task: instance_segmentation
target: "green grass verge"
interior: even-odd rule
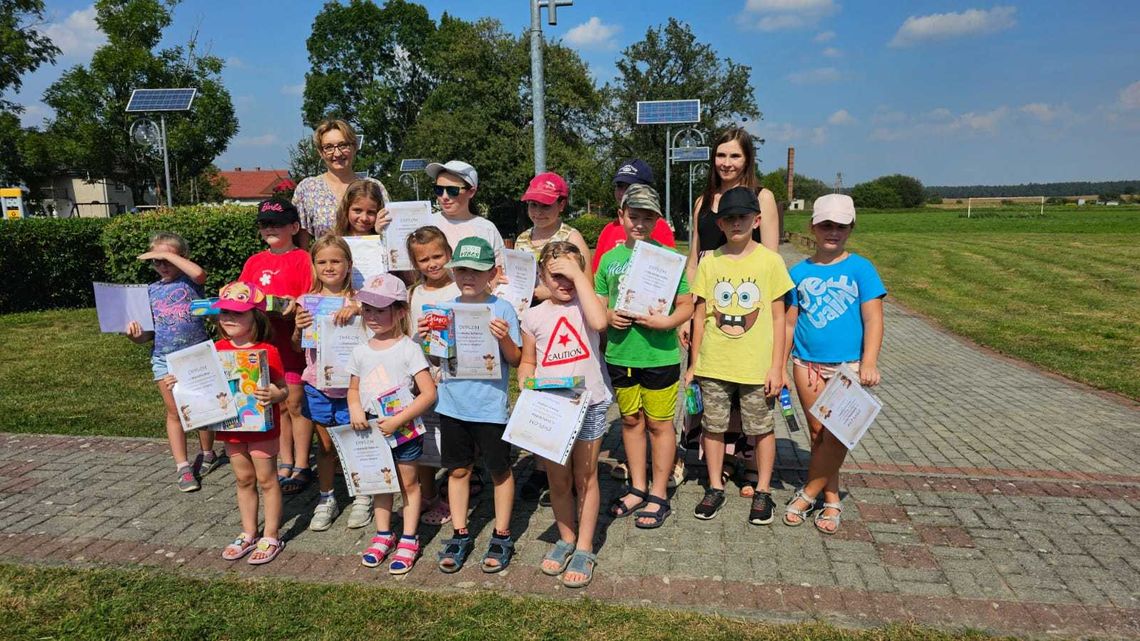
[[[978,632],[947,633],[913,626],[894,626],[862,631],[847,630],[824,624],[776,625],[741,619],[656,609],[613,606],[590,600],[558,601],[508,597],[486,593],[440,593],[350,585],[322,585],[282,581],[200,580],[143,570],[87,570],[0,565],[0,611],[5,612],[4,637],[8,639],[71,639],[150,638],[199,640],[212,639],[521,639],[549,640],[590,638],[623,641],[699,639],[734,641],[744,640],[861,641],[980,641],[998,638]]]
[[[1140,271],[1140,208],[1090,209],[1046,208],[1045,216],[1019,217],[1020,208],[1008,207],[1004,215],[969,220],[959,211],[880,212],[861,213],[848,248],[870,258],[876,264],[892,296],[909,307],[931,317],[950,330],[996,350],[1082,382],[1140,400]],[[806,215],[790,215],[785,227],[792,231],[808,227]]]

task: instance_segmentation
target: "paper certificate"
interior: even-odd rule
[[[399,480],[391,449],[377,426],[377,421],[369,421],[370,429],[358,431],[352,429],[351,425],[329,427],[328,431],[337,451],[345,477],[346,485],[350,496],[384,494],[390,494],[400,492]]]
[[[178,380],[173,389],[173,396],[184,431],[195,430],[238,417],[228,378],[223,369],[213,342],[206,341],[169,354],[166,357],[169,373]]]
[[[580,390],[543,391],[522,389],[503,435],[504,440],[544,458],[563,465],[569,457],[577,435],[583,425],[590,398],[589,392]]]
[[[338,312],[344,306],[348,299],[340,296],[325,296],[310,294],[299,297],[299,304],[313,316],[313,324],[302,331],[301,348],[313,348],[317,347],[319,330],[318,332],[319,319],[330,317]]]
[[[355,318],[352,323],[338,327],[330,316],[320,319],[318,332],[319,336],[316,361],[317,369],[316,373],[317,387],[321,389],[340,389],[349,387],[350,377],[347,368],[354,348],[366,341],[367,337],[360,318]]]
[[[497,379],[502,377],[500,350],[497,339],[491,334],[489,327],[495,316],[490,305],[482,304],[453,303],[449,304],[454,313],[456,356],[448,361],[448,375],[453,378],[480,379]]]
[[[846,365],[841,365],[815,402],[808,410],[816,418],[842,443],[850,450],[854,448],[880,412],[882,407],[881,401],[860,385],[858,375]]]
[[[508,282],[500,285],[495,289],[495,295],[509,302],[520,316],[530,305],[532,299],[537,277],[537,265],[533,254],[528,251],[508,249],[503,249],[504,269]]]
[[[418,228],[432,224],[431,201],[402,201],[400,202],[390,202],[386,205],[391,221],[384,234],[389,271],[407,271],[415,269],[411,258],[408,253],[406,243],[408,237]]]
[[[353,288],[357,290],[361,289],[368,278],[387,272],[387,252],[380,236],[375,235],[367,236],[346,236],[342,238],[350,247],[353,262],[352,279]]]
[[[635,316],[654,315],[669,315],[687,259],[686,256],[665,248],[639,240],[635,245],[626,274],[620,280],[616,310]]]
[[[148,293],[148,286],[143,284],[118,284],[93,282],[97,314],[101,333],[126,333],[129,322],[137,320],[143,331],[154,331],[153,318]]]
[[[256,389],[267,387],[270,382],[270,374],[266,350],[238,350],[218,351],[219,359],[233,395],[238,418],[209,426],[209,430],[240,432],[262,432],[271,430],[274,426],[272,407],[261,402],[252,394]]]

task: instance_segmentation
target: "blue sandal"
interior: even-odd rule
[[[650,497],[646,492],[631,486],[627,486],[623,490],[621,494],[614,498],[609,507],[608,512],[611,517],[616,518],[622,518],[628,516],[646,505],[647,501]],[[638,499],[638,503],[628,507],[623,500],[628,495],[634,496]]]
[[[282,493],[286,495],[293,495],[302,492],[312,481],[312,473],[310,468],[293,467],[292,471],[296,476],[292,476],[280,482]]]
[[[671,507],[669,502],[663,499],[650,495],[647,500],[647,503],[657,504],[658,508],[655,512],[644,511],[644,510],[636,512],[635,519],[653,519],[652,523],[643,523],[639,520],[635,520],[635,527],[642,529],[655,529],[661,527],[667,518],[671,513]]]
[[[485,573],[498,573],[505,569],[509,565],[514,549],[514,542],[508,537],[500,537],[493,533],[489,543],[488,549],[482,559],[482,571]],[[496,561],[498,565],[489,565],[487,562],[491,560]]]
[[[571,557],[568,565],[562,579],[563,586],[569,588],[582,588],[588,586],[592,580],[594,570],[597,564],[597,557],[595,554],[581,550],[576,550]],[[586,578],[580,581],[567,581],[565,573],[578,573],[584,575]]]
[[[445,573],[456,573],[461,569],[473,549],[473,539],[469,536],[456,537],[442,541],[443,548],[438,554],[438,568]]]
[[[560,539],[543,558],[543,562],[549,561],[554,562],[559,564],[558,570],[554,571],[549,570],[545,565],[540,564],[540,568],[543,573],[549,576],[558,576],[565,570],[575,549],[575,543],[570,543]]]
[[[294,469],[294,465],[290,464],[279,463],[277,466],[278,473],[277,478],[279,484],[283,485],[290,480]],[[280,472],[284,470],[284,475]]]

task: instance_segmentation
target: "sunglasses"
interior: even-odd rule
[[[285,227],[288,223],[282,223],[274,221],[257,221],[258,229],[276,228]]]
[[[152,266],[164,266],[169,264],[169,261],[165,259],[152,259],[149,261]]]
[[[456,198],[461,192],[469,189],[469,187],[433,185],[433,191],[436,197],[441,197],[445,192],[449,198]]]

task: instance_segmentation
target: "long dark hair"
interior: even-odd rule
[[[721,133],[712,148],[713,158],[709,165],[707,185],[701,197],[702,203],[702,210],[711,211],[712,200],[714,196],[721,188],[721,178],[716,170],[715,161],[716,150],[722,145],[734,141],[740,145],[745,158],[745,163],[738,186],[750,188],[758,195],[762,187],[756,174],[755,147],[752,136],[745,129],[738,127],[730,127]]]

